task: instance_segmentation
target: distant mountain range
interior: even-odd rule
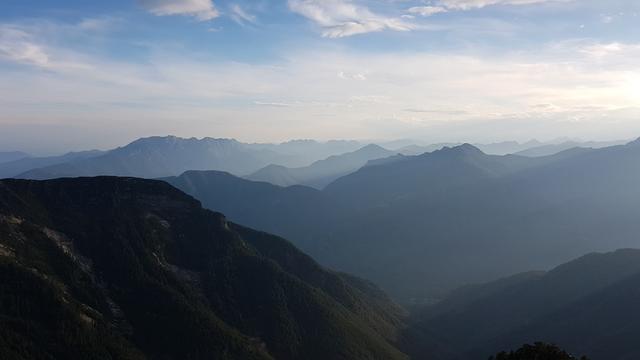
[[[515,154],[519,155],[532,157],[547,156],[571,149],[576,148],[591,148],[595,149],[619,145],[622,145],[626,142],[619,141],[597,142],[588,142],[566,141],[561,143],[549,144],[542,144],[539,146],[529,148],[515,153]]]
[[[14,177],[28,179],[49,179],[63,177],[94,176],[107,175],[152,178],[177,175],[188,170],[214,170],[227,171],[237,175],[248,175],[270,164],[286,166],[296,166],[305,165],[332,155],[354,150],[360,147],[359,143],[351,141],[333,141],[322,143],[311,141],[294,141],[275,145],[269,144],[245,144],[232,139],[194,138],[188,139],[169,136],[144,138],[137,140],[125,146],[102,153],[74,153],[58,157],[22,159],[12,163],[0,164],[0,177]]]
[[[336,180],[321,191],[299,186],[285,188],[249,181],[219,172],[189,172],[167,181],[202,201],[205,207],[224,212],[234,221],[286,237],[325,265],[372,279],[402,302],[428,302],[443,296],[454,287],[467,283],[484,281],[534,268],[543,269],[592,251],[603,251],[639,245],[637,235],[640,231],[640,193],[632,190],[640,183],[640,140],[626,145],[597,149],[571,149],[552,156],[538,157],[487,155],[472,145],[464,145],[417,156],[399,156],[373,161],[359,170]]]
[[[486,154],[497,155],[502,155],[513,154],[532,157],[546,156],[553,155],[560,152],[574,148],[600,148],[624,144],[629,141],[588,141],[566,140],[558,140],[547,142],[541,142],[536,140],[532,140],[527,142],[521,143],[513,141],[509,141],[485,144],[472,144]],[[447,147],[453,147],[461,145],[463,143],[436,143],[438,144],[422,145],[412,144],[397,148],[395,148],[397,152],[406,155],[419,155],[428,152],[432,152]]]
[[[326,159],[317,161],[306,167],[292,168],[275,165],[270,165],[246,177],[248,179],[258,181],[265,181],[273,184],[282,186],[299,185],[304,185],[319,189],[321,189],[338,178],[348,174],[357,170],[366,164],[370,160],[386,158],[396,154],[377,145],[370,144],[353,152],[331,156]]]
[[[194,138],[189,139],[167,136],[143,138],[113,150],[76,152],[59,156],[41,157],[32,157],[20,152],[0,153],[0,178],[49,179],[63,177],[94,176],[106,175],[151,178],[174,176],[190,170],[212,170],[229,172],[237,176],[242,176],[283,186],[304,185],[321,188],[339,177],[355,171],[370,160],[383,159],[397,154],[408,155],[418,155],[462,144],[446,143],[423,146],[400,141],[388,143],[390,151],[375,145],[366,146],[358,141],[348,140],[333,140],[325,142],[310,140],[297,140],[276,144],[243,143],[232,139]],[[580,142],[544,143],[533,140],[525,143],[507,142],[475,145],[486,153],[500,155],[519,152],[525,156],[542,156],[562,151],[572,147],[601,147],[615,143]]]
[[[324,269],[283,239],[228,222],[223,215],[203,209],[197,201],[163,182],[128,178],[100,177],[43,181],[0,180],[0,359],[381,359],[407,359],[395,345],[403,320],[403,312],[379,290],[364,280]]]
[[[417,311],[409,331],[418,333],[415,338],[435,336],[444,343],[454,344],[455,354],[440,354],[438,359],[484,359],[501,349],[513,349],[526,342],[543,341],[556,344],[575,354],[586,354],[590,359],[615,360],[640,358],[640,348],[637,343],[637,335],[640,330],[640,313],[637,309],[640,293],[640,250],[621,250],[612,253],[602,254],[591,254],[557,267],[548,272],[528,273],[478,286],[470,286],[459,290],[441,303]],[[420,356],[418,351],[413,359],[432,359],[434,354]]]
[[[23,157],[10,161],[0,163],[0,178],[9,178],[18,176],[33,169],[44,168],[51,166],[88,159],[102,155],[104,152],[96,150],[91,151],[73,152],[58,156],[44,157]]]
[[[10,152],[0,152],[0,164],[12,161],[18,160],[29,157],[29,154],[23,152],[17,151],[12,151]]]

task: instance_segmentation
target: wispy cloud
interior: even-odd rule
[[[243,25],[247,23],[252,23],[252,24],[256,22],[256,16],[250,13],[238,4],[232,4],[229,8],[230,12],[229,16],[237,23]]]
[[[200,21],[205,21],[213,19],[219,16],[219,13],[211,0],[137,0],[140,5],[148,11],[155,15],[159,16],[178,15],[191,16]]]
[[[431,5],[421,6],[415,6],[406,10],[409,14],[425,16],[431,16],[436,14],[445,13],[452,11],[466,11],[475,9],[479,9],[490,6],[507,5],[515,6],[520,5],[529,5],[556,2],[569,2],[575,0],[436,0]]]
[[[272,102],[258,101],[254,101],[254,105],[260,106],[277,107],[289,107],[294,106],[294,104],[281,102]]]
[[[440,6],[415,6],[417,7],[412,7],[407,10],[410,14],[414,14],[424,16],[431,16],[439,13],[443,13],[448,11],[447,8]]]
[[[50,66],[50,60],[49,56],[43,48],[33,40],[31,36],[23,30],[10,26],[0,26],[0,59],[8,60],[13,62],[29,64],[44,68]]]
[[[0,25],[0,63],[11,66],[0,66],[0,105],[2,109],[0,141],[7,138],[7,124],[19,122],[39,122],[49,124],[76,124],[102,130],[136,128],[142,132],[168,132],[187,135],[197,132],[258,139],[279,139],[289,137],[371,137],[403,136],[437,123],[453,124],[450,130],[442,128],[442,133],[476,127],[478,135],[487,129],[477,124],[491,118],[506,128],[525,121],[533,127],[544,121],[547,133],[561,130],[552,124],[561,123],[575,135],[617,137],[631,129],[640,129],[640,64],[640,44],[632,41],[595,41],[541,43],[534,48],[481,52],[473,50],[417,50],[410,52],[363,52],[343,47],[282,51],[278,60],[246,63],[206,56],[198,49],[168,52],[158,45],[141,60],[104,55],[104,51],[96,51],[104,34],[82,30],[78,23],[58,24],[29,22]],[[78,46],[68,40],[71,31],[84,34],[81,43],[95,44],[96,48]]]
[[[321,27],[323,36],[331,38],[337,38],[387,30],[398,31],[409,31],[416,27],[400,18],[390,17],[374,13],[366,7],[354,3],[348,0],[288,0],[290,10],[303,16],[309,19]]]
[[[440,0],[436,2],[442,6],[448,9],[455,10],[468,10],[481,8],[489,6],[498,5],[527,5],[544,3],[555,2],[562,2],[573,1],[571,0]]]

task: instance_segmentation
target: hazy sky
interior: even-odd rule
[[[168,134],[183,136],[233,137],[247,141],[278,141],[293,138],[419,138],[435,141],[478,141],[544,139],[566,136],[588,139],[632,138],[640,136],[640,0],[270,0],[108,0],[0,0],[0,150],[18,149],[36,152],[114,146],[141,136]]]

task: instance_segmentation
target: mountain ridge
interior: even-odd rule
[[[404,315],[401,310],[380,293],[368,290],[362,281],[326,270],[281,238],[228,222],[223,215],[203,209],[198,201],[162,181],[128,178],[99,177],[41,181],[19,180],[0,180],[0,276],[17,276],[35,289],[42,288],[44,293],[36,298],[23,291],[26,287],[10,281],[1,283],[0,302],[7,305],[0,308],[3,333],[10,343],[0,341],[0,354],[14,357],[16,346],[35,357],[39,352],[55,358],[163,358],[280,359],[373,358],[406,359],[394,343]],[[9,300],[16,296],[33,309],[47,309],[27,316]],[[59,327],[51,320],[50,309],[67,326]],[[42,301],[56,303],[53,308],[41,308]]]

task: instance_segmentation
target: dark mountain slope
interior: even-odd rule
[[[311,252],[315,257],[321,250],[321,241],[316,237],[336,209],[330,200],[317,190],[302,186],[281,187],[264,182],[255,182],[239,178],[227,173],[212,171],[189,171],[177,177],[163,179],[188,194],[202,201],[204,207],[222,212],[234,222],[248,225],[248,226],[279,235],[287,234],[295,237],[297,246],[307,253]]]
[[[619,359],[634,358],[638,350],[633,335],[638,329],[638,311],[631,307],[638,294],[637,288],[640,283],[640,250],[621,250],[613,253],[589,255],[558,267],[545,274],[525,275],[468,289],[418,313],[414,329],[427,334],[433,334],[446,343],[457,344],[459,358],[472,359],[480,355],[489,355],[501,349],[516,347],[523,343],[541,340],[557,344],[575,353],[585,354],[596,359]]]
[[[274,165],[270,165],[258,171],[247,177],[248,179],[256,181],[264,181],[280,186],[303,185],[321,189],[339,177],[346,175],[357,170],[363,166],[370,160],[385,158],[397,154],[376,145],[368,145],[356,151],[339,155],[334,155],[326,159],[317,161],[308,166],[299,168],[289,168],[282,166]]]
[[[78,351],[82,354],[100,354],[92,358],[202,359],[206,358],[235,359],[267,358],[290,359],[388,359],[404,357],[392,344],[400,324],[400,311],[382,295],[350,277],[328,272],[281,239],[228,223],[222,215],[202,209],[197,201],[163,182],[125,178],[81,178],[44,181],[5,180],[0,182],[0,260],[3,277],[20,277],[21,283],[3,283],[11,306],[2,306],[2,320],[11,323],[2,329],[8,334],[0,350],[10,354],[41,353],[46,357],[73,357],[77,354],[59,351]],[[73,348],[76,343],[85,344],[90,349],[56,349],[56,343]],[[41,304],[53,304],[50,311],[38,312]],[[31,318],[27,317],[21,304],[30,304]],[[43,290],[36,301],[30,288]],[[55,327],[61,321],[71,325]]]

